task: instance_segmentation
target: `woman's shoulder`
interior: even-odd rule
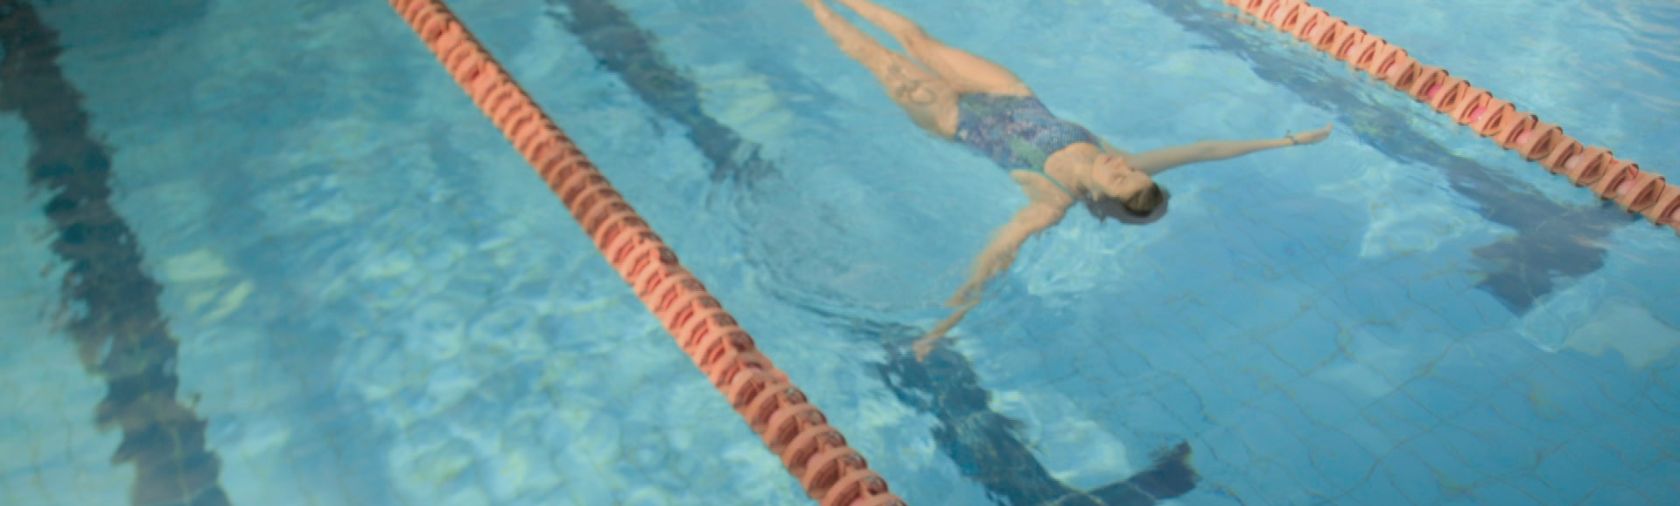
[[[1053,179],[1049,173],[1034,170],[1019,169],[1010,171],[1011,177],[1022,189],[1032,203],[1053,207],[1059,210],[1064,210],[1074,204],[1076,200],[1073,193],[1063,184]]]

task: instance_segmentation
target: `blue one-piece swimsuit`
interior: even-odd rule
[[[1074,143],[1083,142],[1098,144],[1098,140],[1086,129],[1078,125],[1058,118],[1034,96],[1020,96],[985,94],[963,94],[958,98],[959,120],[954,139],[987,156],[1007,170],[1029,170],[1039,172],[1065,192],[1072,194],[1066,187],[1045,172],[1044,165],[1049,156]]]

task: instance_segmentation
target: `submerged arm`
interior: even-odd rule
[[[977,257],[965,282],[948,304],[957,310],[914,344],[918,360],[924,358],[938,340],[961,320],[979,301],[979,294],[985,283],[1011,265],[1018,251],[1026,239],[1058,222],[1065,213],[1064,209],[1058,206],[1044,203],[1032,203],[1017,213],[1010,222],[999,229],[993,238]]]
[[[999,229],[992,239],[976,258],[966,282],[948,304],[955,307],[975,299],[987,281],[1010,266],[1020,248],[1028,238],[1058,222],[1066,211],[1059,208],[1041,204],[1031,204],[1017,213],[1010,222]]]
[[[1275,139],[1228,141],[1206,141],[1134,154],[1125,158],[1129,165],[1152,176],[1179,166],[1194,163],[1227,159],[1269,149],[1317,143],[1329,135],[1332,126],[1328,125],[1320,129]]]

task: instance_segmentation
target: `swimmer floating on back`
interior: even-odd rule
[[[1010,173],[1028,197],[1029,203],[998,231],[976,259],[969,277],[947,304],[956,311],[913,345],[918,360],[925,358],[939,340],[978,303],[981,290],[989,279],[1008,268],[1025,239],[1058,223],[1069,208],[1078,203],[1100,219],[1114,218],[1126,223],[1145,224],[1159,219],[1167,209],[1168,195],[1151,177],[1184,164],[1225,159],[1267,149],[1320,142],[1330,134],[1330,126],[1273,140],[1208,141],[1140,153],[1129,153],[1116,149],[1081,126],[1055,117],[1035,96],[1032,90],[1009,70],[983,58],[940,43],[907,18],[867,0],[836,0],[896,39],[909,55],[889,50],[830,9],[824,0],[804,0],[816,19],[846,54],[869,69],[917,125],[943,138],[964,144],[991,158]]]

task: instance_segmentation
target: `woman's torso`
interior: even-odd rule
[[[953,140],[968,146],[991,159],[1006,170],[1026,170],[1045,173],[1046,164],[1052,156],[1072,145],[1080,143],[1100,145],[1095,136],[1082,126],[1058,118],[1033,95],[1003,95],[983,94],[965,94],[958,97],[958,121]],[[1066,187],[1051,176],[1049,180],[1067,192]]]

